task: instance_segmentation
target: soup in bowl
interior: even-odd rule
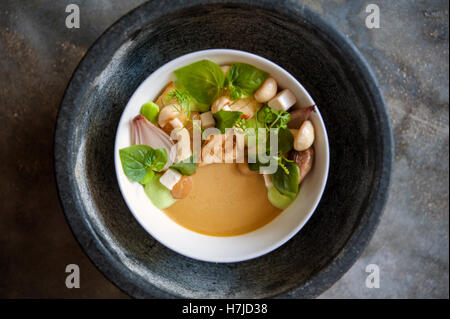
[[[190,53],[165,64],[149,76],[138,88],[129,101],[119,122],[115,146],[115,165],[118,182],[125,201],[138,222],[156,239],[166,246],[188,257],[211,262],[236,262],[258,257],[282,245],[300,230],[315,210],[325,187],[329,163],[329,154],[326,130],[317,105],[299,82],[279,66],[257,55],[235,50],[215,49]]]

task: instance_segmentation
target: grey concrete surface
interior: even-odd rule
[[[373,239],[359,260],[336,284],[323,294],[320,298],[449,298],[449,150],[449,128],[448,124],[449,90],[448,1],[394,1],[308,0],[303,2],[322,15],[350,38],[361,51],[377,75],[389,109],[396,140],[395,164],[390,199]],[[39,297],[90,298],[124,298],[128,297],[103,277],[82,252],[68,228],[60,208],[54,183],[52,160],[54,125],[59,104],[71,74],[90,45],[112,22],[144,1],[43,1],[23,2],[4,0],[0,4],[0,122],[0,159],[0,297],[9,298]],[[81,269],[81,289],[67,289],[64,285],[66,264],[77,263]],[[78,3],[81,11],[81,29],[69,29],[65,27],[65,6],[70,3]],[[365,8],[370,3],[378,4],[381,12],[381,28],[368,30],[365,26]],[[380,289],[370,289],[365,286],[366,275],[365,269],[368,264],[378,264],[380,271]]]

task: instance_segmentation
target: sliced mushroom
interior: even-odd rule
[[[180,118],[174,118],[174,119],[169,121],[169,123],[173,128],[174,129],[180,129],[184,127],[183,123],[178,119]]]
[[[214,134],[210,136],[203,146],[201,152],[201,162],[198,166],[202,166],[214,163],[231,163],[235,161],[238,155],[239,151],[239,144],[235,138],[234,130],[230,130],[223,134]]]
[[[288,128],[297,129],[303,124],[303,122],[309,119],[311,112],[313,112],[315,108],[315,106],[313,105],[308,107],[300,109],[297,109],[290,112],[290,120],[288,123]]]
[[[202,166],[214,163],[223,163],[223,152],[224,134],[214,134],[209,136],[209,139],[205,143],[202,148],[201,153],[201,161],[199,166]]]
[[[158,123],[161,128],[165,128],[166,125],[170,124],[169,122],[175,119],[178,119],[181,123],[183,126],[186,120],[186,116],[184,112],[182,112],[182,108],[180,105],[176,104],[171,104],[166,106],[161,109],[158,118]],[[171,127],[172,130],[175,127]]]
[[[230,110],[233,111],[238,111],[243,113],[241,118],[249,119],[247,118],[252,118],[255,114],[256,111],[260,109],[262,103],[258,103],[253,97],[246,97],[248,98],[244,98],[237,100],[230,105]]]
[[[203,128],[207,128],[214,127],[215,125],[215,120],[211,111],[209,111],[200,114],[201,126]]]
[[[291,150],[288,155],[288,158],[296,163],[299,168],[299,183],[301,183],[306,176],[310,171],[313,165],[314,159],[314,151],[313,147],[309,147],[309,148],[303,151],[298,152],[300,151]]]
[[[229,98],[225,96],[222,96],[220,97],[214,101],[211,107],[211,111],[213,114],[216,113],[230,105],[232,102]]]

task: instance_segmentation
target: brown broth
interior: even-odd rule
[[[198,168],[193,177],[193,189],[187,197],[178,201],[163,211],[175,222],[186,228],[199,233],[216,236],[232,236],[247,233],[257,229],[265,225],[280,214],[281,210],[272,206],[267,197],[267,192],[262,175],[256,174],[249,176],[242,175],[238,170],[236,164],[211,164]]]

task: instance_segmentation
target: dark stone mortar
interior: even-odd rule
[[[224,4],[220,1],[172,1],[169,7],[162,1],[151,1],[133,11],[114,24],[90,49],[74,74],[65,94],[58,117],[55,139],[55,164],[59,195],[68,221],[77,239],[89,257],[108,278],[132,297],[160,297],[257,298],[274,296],[308,298],[317,296],[340,278],[356,260],[370,239],[377,225],[388,194],[393,151],[392,133],[384,102],[373,74],[360,53],[343,35],[324,22],[321,18],[302,4],[292,1],[235,1]],[[328,130],[331,152],[331,166],[326,190],[318,208],[306,226],[290,241],[270,254],[246,262],[226,264],[205,263],[179,255],[158,243],[140,227],[126,207],[116,181],[113,159],[114,136],[120,116],[129,98],[140,83],[158,67],[183,54],[209,48],[230,48],[252,52],[272,60],[295,76],[305,87],[319,106]]]

